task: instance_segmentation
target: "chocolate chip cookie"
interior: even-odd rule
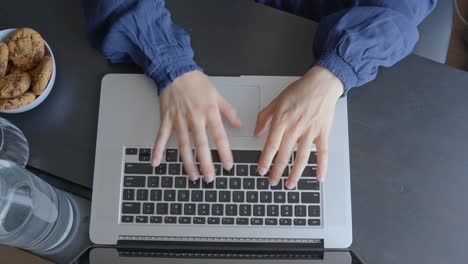
[[[31,78],[28,72],[24,72],[16,71],[0,79],[0,99],[9,99],[17,97],[21,95],[26,92],[29,88],[31,83]]]
[[[23,71],[27,71],[35,67],[39,64],[45,53],[45,48],[44,41],[40,34],[34,30],[29,28],[21,28],[13,32],[11,36],[10,36],[7,44],[9,49],[9,55],[14,65],[15,65]]]
[[[31,79],[32,91],[35,95],[39,96],[45,89],[48,83],[52,73],[53,67],[53,61],[51,57],[47,55],[41,60],[41,61],[39,65],[34,69],[30,71]]]
[[[0,43],[0,78],[5,76],[7,70],[8,62],[8,58],[9,52],[8,47],[5,43],[1,42]]]
[[[16,98],[8,99],[0,99],[0,111],[17,109],[21,107],[25,106],[31,103],[35,100],[36,96],[34,93],[30,92],[26,92]]]

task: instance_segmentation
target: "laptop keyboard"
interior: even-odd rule
[[[125,224],[219,225],[256,226],[296,226],[321,227],[322,210],[321,203],[321,186],[316,177],[316,152],[311,152],[308,163],[296,188],[290,190],[285,188],[284,184],[291,168],[295,154],[291,158],[282,178],[277,186],[269,186],[268,177],[257,175],[257,163],[262,151],[250,150],[233,150],[234,166],[229,172],[223,169],[216,151],[212,149],[212,157],[216,172],[215,180],[210,183],[206,183],[200,179],[196,181],[190,181],[184,172],[183,163],[176,149],[166,149],[162,164],[155,168],[150,165],[151,148],[125,148],[124,154],[120,219],[120,223]]]

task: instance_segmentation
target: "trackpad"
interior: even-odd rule
[[[224,119],[225,128],[227,132],[229,137],[252,137],[255,128],[256,118],[259,111],[260,90],[258,86],[225,85],[219,86],[218,87],[219,92],[223,95],[225,99],[235,107],[243,123],[243,127],[241,129],[237,129],[233,127]]]

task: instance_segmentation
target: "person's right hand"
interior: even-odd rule
[[[206,182],[210,182],[214,180],[215,171],[211,155],[206,129],[208,129],[215,144],[221,161],[225,170],[230,170],[233,165],[233,158],[228,139],[222,121],[222,116],[228,120],[231,125],[238,128],[242,126],[241,121],[234,107],[223,98],[205,74],[199,71],[192,71],[182,75],[174,80],[160,95],[160,125],[153,150],[152,161],[152,165],[156,167],[160,165],[167,142],[172,131],[174,130],[177,136],[178,146],[181,157],[184,163],[184,168],[190,179],[194,181],[198,179],[201,172]],[[192,146],[190,138],[191,133],[201,171],[198,172],[192,152]]]

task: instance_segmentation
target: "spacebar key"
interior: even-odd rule
[[[234,163],[258,163],[259,160],[261,155],[261,151],[253,150],[232,150],[233,157],[234,161]]]
[[[125,163],[125,167],[124,170],[125,174],[152,174],[153,170],[153,168],[150,163]]]

